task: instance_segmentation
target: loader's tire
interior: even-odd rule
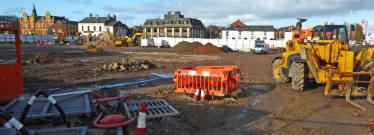
[[[273,63],[272,65],[273,69],[272,67],[273,71],[273,78],[276,83],[285,83],[289,81],[289,77],[285,76],[282,72],[282,60],[280,59],[276,59]]]
[[[292,90],[298,91],[302,91],[304,90],[304,86],[305,78],[304,79],[305,71],[305,64],[303,63],[293,63],[291,68],[292,74]]]

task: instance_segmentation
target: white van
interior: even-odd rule
[[[141,42],[141,47],[149,47],[153,46],[154,48],[155,44],[154,41],[150,39],[142,39]]]
[[[162,47],[167,48],[165,47],[170,47],[169,43],[165,40],[156,40],[155,42],[155,46],[159,48]]]

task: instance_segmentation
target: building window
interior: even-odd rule
[[[101,31],[101,26],[99,26],[99,31]]]
[[[249,39],[245,37],[244,40],[245,40]]]
[[[24,28],[28,28],[28,26],[27,21],[24,21]]]
[[[157,29],[153,29],[153,32],[157,32]]]
[[[50,27],[50,21],[47,21],[47,27]]]
[[[61,30],[59,30],[59,33],[61,33]]]
[[[151,32],[151,30],[149,29],[147,29],[147,32]]]
[[[187,30],[185,29],[183,29],[183,32],[187,32]]]
[[[110,33],[110,29],[108,27],[107,29],[107,33]]]
[[[251,31],[251,36],[254,36],[254,31]]]
[[[242,31],[239,31],[239,35],[241,35]]]
[[[149,25],[152,25],[152,22],[149,22]]]
[[[267,34],[266,30],[265,32],[264,30],[264,36],[268,35]]]
[[[51,30],[53,31],[54,34],[55,32],[55,30]]]
[[[178,27],[175,31],[175,32],[179,32],[179,28]]]
[[[235,40],[235,37],[232,37],[233,40]]]
[[[96,26],[94,26],[93,29],[93,31],[96,31]]]
[[[84,31],[84,26],[82,26],[82,31]]]
[[[87,27],[87,31],[90,31],[90,27],[88,25]]]
[[[166,30],[169,32],[172,32],[172,30],[170,29]]]

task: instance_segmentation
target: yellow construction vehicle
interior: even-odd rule
[[[55,42],[56,43],[60,43],[64,44],[69,42],[71,41],[66,41],[66,34],[69,32],[75,32],[77,37],[77,41],[79,41],[79,37],[78,30],[76,27],[74,30],[67,30],[62,33],[60,33],[56,34],[53,38]]]
[[[374,80],[373,72],[370,66],[374,64],[371,58],[374,51],[374,47],[364,48],[357,54],[350,50],[348,43],[348,33],[345,25],[337,25],[324,23],[326,25],[318,25],[310,29],[312,33],[312,39],[308,41],[307,39],[292,40],[287,42],[286,47],[286,51],[282,53],[282,56],[278,56],[272,61],[273,73],[273,79],[278,83],[283,83],[288,82],[289,78],[292,77],[292,90],[300,91],[304,90],[304,84],[306,79],[313,79],[318,83],[326,84],[325,91],[325,95],[341,96],[345,96],[347,101],[359,108],[365,110],[365,108],[354,102],[349,98],[352,96],[367,96],[368,101],[374,104],[372,100]],[[307,20],[298,18],[297,29],[301,31],[302,23]],[[300,34],[297,34],[293,37],[300,38]]]
[[[126,46],[137,46],[135,45],[139,44],[140,41],[144,38],[145,34],[146,33],[135,33],[133,37],[131,38],[123,39],[126,40]]]
[[[116,47],[122,46],[126,44],[121,40],[123,39],[121,35],[117,35],[113,36],[109,33],[107,33],[108,35],[115,44]],[[103,35],[101,32],[100,35],[99,33],[97,37],[96,35],[96,39],[97,41],[99,37]]]

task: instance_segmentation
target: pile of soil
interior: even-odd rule
[[[195,53],[224,53],[224,51],[223,51],[219,48],[218,47],[211,44],[212,43],[208,43],[203,46],[199,46],[196,48],[194,50]]]
[[[49,54],[42,54],[35,57],[36,58],[31,58],[31,59],[25,62],[25,64],[48,64],[57,62],[61,62],[62,60],[55,57]]]
[[[94,45],[95,46],[98,48],[99,48],[114,47],[115,47],[115,46],[114,42],[110,41],[91,41],[87,43],[84,45],[86,47]]]
[[[197,42],[190,43],[190,42],[183,41],[181,42],[180,42],[175,46],[171,49],[168,51],[171,52],[179,53],[184,52],[194,52],[194,49],[198,47],[199,46],[204,46],[201,43]]]
[[[273,47],[269,49],[269,52],[272,53],[282,53],[287,50],[284,49],[286,48],[277,47]]]
[[[234,50],[233,50],[229,47],[227,45],[223,45],[225,46],[220,47],[221,50],[225,52],[234,52]]]

